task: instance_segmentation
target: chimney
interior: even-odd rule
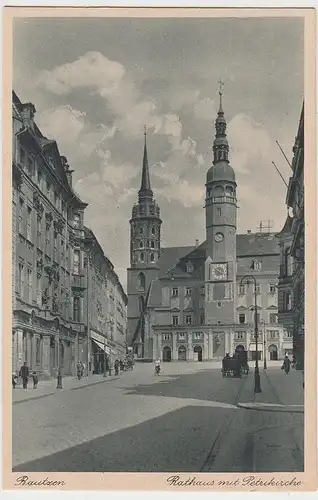
[[[247,230],[247,234],[251,234],[251,230],[249,230],[251,229]]]
[[[71,188],[72,186],[72,174],[74,171],[75,170],[70,170],[70,168],[68,164],[67,158],[65,156],[61,156],[61,162],[65,172],[67,179],[67,180]]]
[[[196,239],[195,242],[195,246],[198,247],[199,245],[199,239]]]
[[[31,103],[25,103],[23,104],[22,105],[22,115],[24,124],[28,126],[33,129],[34,127],[34,115],[36,111],[35,106]]]

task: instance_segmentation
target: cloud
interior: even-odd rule
[[[272,148],[273,141],[269,133],[264,127],[263,125],[257,122],[251,117],[245,114],[238,114],[228,123],[228,137],[230,146],[231,162],[236,172],[247,174],[252,166],[252,162],[254,162],[253,166],[255,169],[255,163],[267,159],[268,161],[268,155]]]
[[[78,137],[85,126],[85,113],[75,109],[68,105],[64,106],[50,108],[45,110],[37,116],[37,122],[44,134],[61,142],[67,141],[73,143]]]
[[[73,62],[58,66],[52,70],[43,70],[37,80],[37,85],[42,86],[54,93],[60,95],[68,94],[72,90],[76,88],[90,88],[94,90],[99,89],[103,89],[104,94],[114,94],[118,88],[121,81],[125,74],[125,69],[119,62],[112,61],[105,57],[99,52],[92,51],[87,53]]]

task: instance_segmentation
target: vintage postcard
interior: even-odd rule
[[[119,8],[5,8],[4,14],[3,174],[4,276],[3,312],[4,448],[3,475],[5,489],[70,490],[251,491],[307,491],[316,489],[316,350],[316,238],[315,9]]]

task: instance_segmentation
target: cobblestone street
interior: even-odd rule
[[[207,472],[258,472],[303,471],[303,401],[302,374],[293,370],[287,377],[280,369],[279,365],[269,366],[267,372],[261,371],[262,394],[253,395],[253,372],[241,379],[222,378],[219,363],[180,363],[165,363],[160,377],[153,375],[153,364],[137,364],[133,372],[123,372],[119,377],[86,379],[76,384],[76,380],[64,381],[65,390],[55,391],[53,382],[35,391],[18,389],[14,390],[13,409],[13,471],[119,471],[166,472],[170,471]]]

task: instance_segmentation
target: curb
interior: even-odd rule
[[[37,396],[19,400],[15,401],[12,401],[12,405],[14,405],[39,399],[47,397],[61,393],[61,392],[78,390],[84,388],[93,386],[112,381],[119,378],[114,376],[114,377],[99,381],[80,386],[76,387],[68,388],[56,389],[55,392],[51,392],[46,394],[42,394]]]
[[[304,406],[302,405],[283,405],[267,403],[254,403],[250,402],[252,403],[237,403],[237,407],[244,409],[252,410],[257,411],[279,412],[298,413],[304,413]]]

